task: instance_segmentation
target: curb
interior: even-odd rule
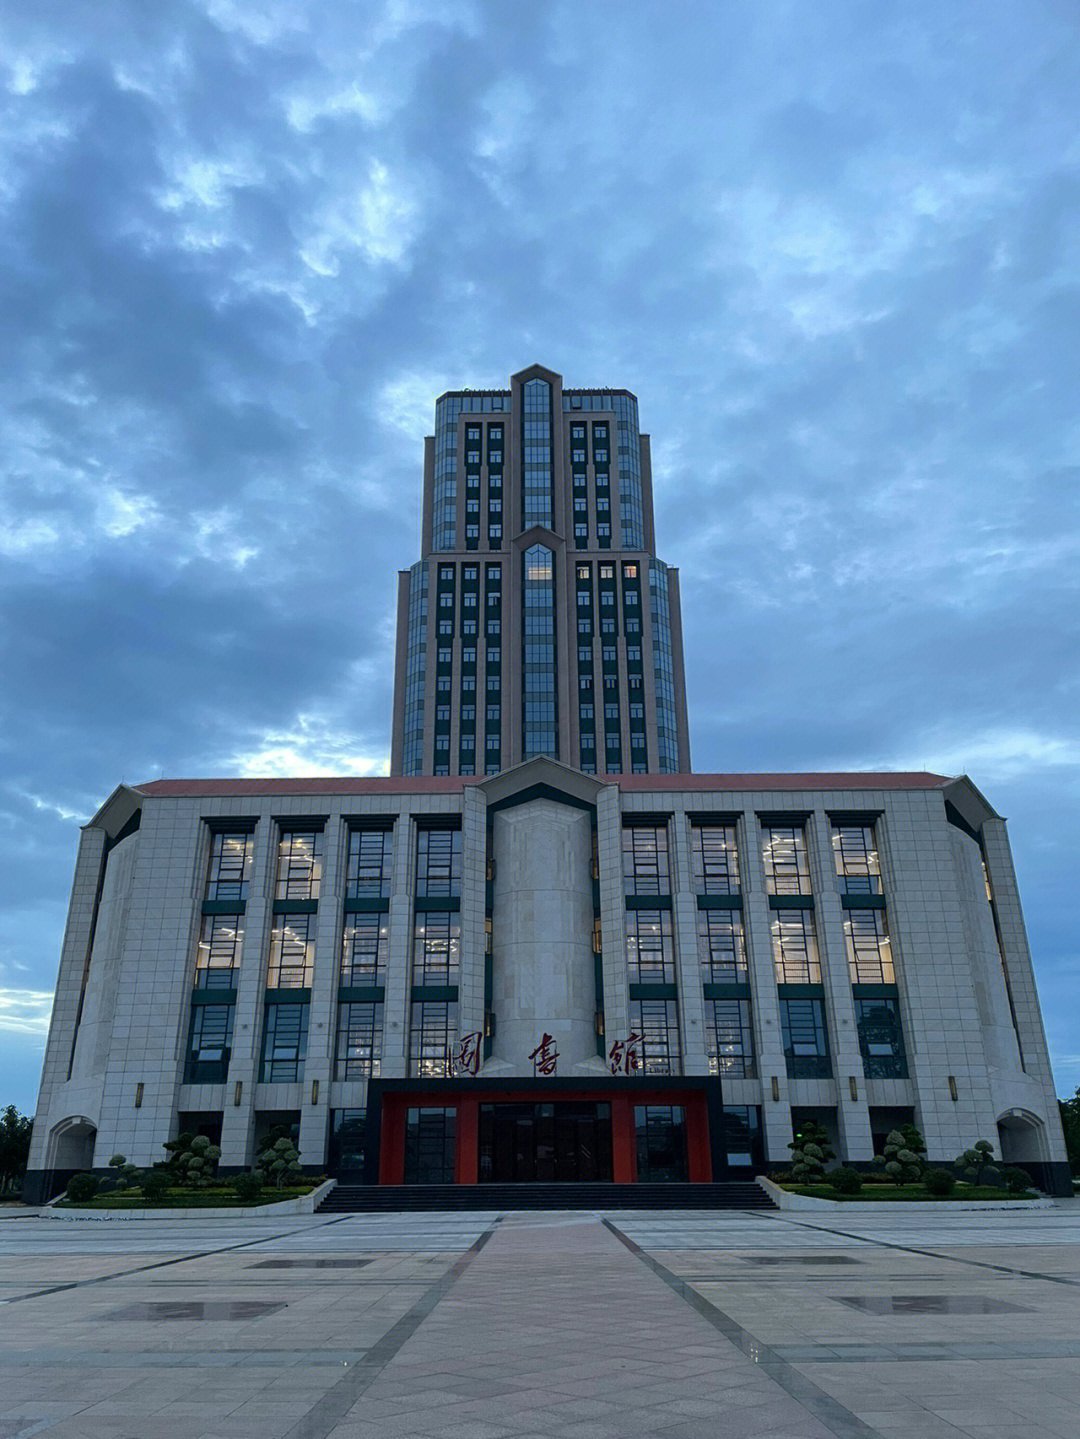
[[[763,1176],[757,1176],[757,1182],[779,1209],[789,1211],[807,1211],[863,1217],[876,1214],[901,1215],[950,1212],[970,1213],[1051,1210],[1056,1207],[1054,1200],[1047,1197],[1031,1200],[1002,1201],[998,1200],[976,1201],[929,1200],[925,1201],[837,1201],[793,1194],[785,1190]]]
[[[107,1221],[184,1220],[271,1217],[279,1215],[313,1214],[317,1206],[337,1184],[336,1179],[330,1179],[306,1195],[295,1199],[257,1206],[238,1206],[186,1209],[165,1207],[141,1210],[84,1210],[43,1207],[36,1211],[39,1217],[71,1222],[88,1221]]]

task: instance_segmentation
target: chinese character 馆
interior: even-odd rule
[[[635,1073],[639,1068],[639,1060],[636,1046],[642,1041],[642,1035],[633,1032],[624,1040],[616,1040],[612,1045],[608,1055],[609,1069],[612,1075]]]

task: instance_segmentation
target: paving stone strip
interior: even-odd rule
[[[627,1435],[664,1435],[666,1439],[765,1439],[880,1439],[871,1429],[779,1359],[771,1371],[747,1355],[703,1310],[717,1312],[675,1280],[674,1285],[593,1216],[568,1217],[513,1215],[428,1313],[421,1332],[403,1343],[333,1429],[305,1420],[287,1439],[374,1439],[378,1435],[429,1435],[449,1439],[527,1439],[623,1439]]]

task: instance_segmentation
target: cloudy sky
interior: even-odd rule
[[[565,4],[533,0],[109,0],[10,6],[0,36],[0,471],[0,846],[0,1104],[33,1105],[78,829],[116,784],[165,776],[380,773],[388,759],[395,571],[415,559],[423,440],[442,389],[500,383],[535,360],[582,386],[633,388],[653,440],[659,553],[682,568],[694,768],[701,770],[921,768],[970,773],[1009,821],[1061,1093],[1080,1084],[1077,846],[1080,838],[1078,421],[1080,313],[1080,22],[1072,0],[935,1],[643,0]]]

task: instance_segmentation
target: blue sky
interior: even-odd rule
[[[695,770],[920,768],[969,773],[1009,821],[1060,1093],[1080,1084],[1076,885],[1080,828],[1078,423],[1080,307],[1080,24],[1073,4],[747,0],[569,4],[311,0],[113,0],[105,7],[40,0],[9,10],[0,39],[0,310],[4,357],[0,419],[0,882],[0,1102],[33,1106],[78,830],[116,783],[174,775],[380,773],[389,752],[395,571],[415,559],[423,441],[442,389],[497,384],[533,361],[563,372],[569,385],[633,388],[653,443],[659,554],[681,568]]]

